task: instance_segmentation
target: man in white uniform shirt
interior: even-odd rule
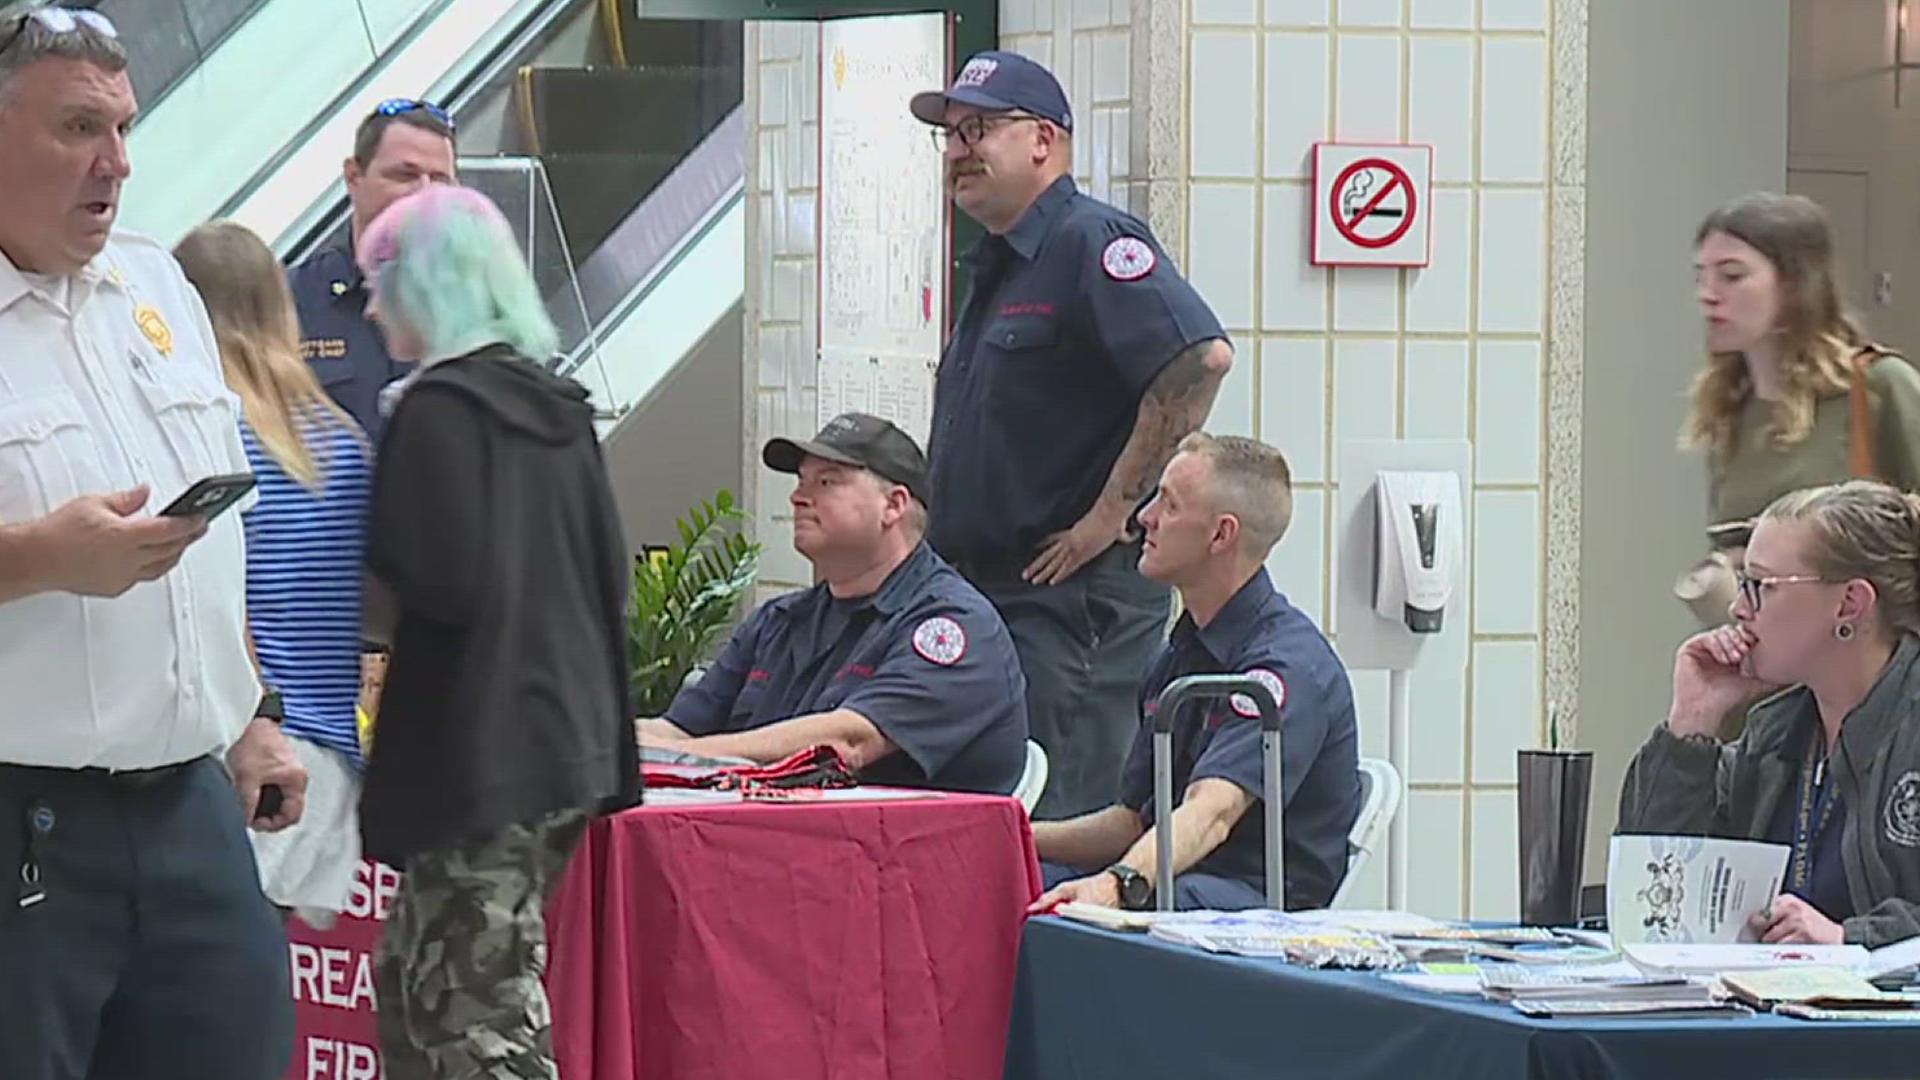
[[[0,583],[0,872],[14,887],[0,887],[0,1077],[16,1080],[126,1077],[267,1080],[280,1076],[292,1049],[292,1012],[284,933],[260,890],[244,827],[281,828],[298,818],[306,779],[268,714],[245,647],[243,538],[238,512],[207,521],[156,516],[156,511],[202,477],[248,471],[206,312],[170,255],[150,240],[112,232],[136,104],[111,23],[94,12],[14,5],[0,17]],[[265,786],[285,796],[277,810],[259,803]]]

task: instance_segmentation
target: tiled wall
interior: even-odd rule
[[[1298,489],[1294,526],[1270,562],[1281,587],[1338,639],[1331,606],[1333,480],[1341,442],[1354,438],[1467,438],[1475,449],[1469,549],[1471,586],[1455,612],[1473,631],[1451,654],[1429,651],[1414,672],[1409,820],[1409,905],[1428,914],[1497,917],[1517,914],[1515,750],[1543,742],[1547,341],[1552,12],[1549,0],[1173,0],[1187,5],[1186,266],[1237,341],[1237,362],[1209,426],[1259,437],[1288,452]],[[1312,143],[1326,139],[1434,144],[1433,265],[1419,270],[1313,268],[1307,261]],[[1356,671],[1364,754],[1387,756],[1387,675]],[[1363,880],[1359,904],[1385,903],[1382,864]]]
[[[770,21],[746,25],[748,140],[746,183],[750,201],[746,232],[747,268],[744,313],[744,393],[751,406],[743,412],[744,500],[754,511],[755,535],[762,543],[761,596],[812,583],[810,567],[791,547],[790,483],[769,475],[759,462],[759,444],[778,434],[809,436],[817,429],[817,252],[819,27],[814,22]]]
[[[1050,68],[1067,91],[1075,112],[1075,178],[1083,191],[1126,210],[1131,204],[1131,55],[1130,0],[999,0],[1001,47],[1027,56]]]

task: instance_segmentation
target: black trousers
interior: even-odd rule
[[[1037,819],[1058,820],[1103,808],[1116,802],[1120,770],[1140,724],[1137,696],[1147,668],[1163,644],[1170,607],[1170,590],[1143,578],[1136,569],[1141,547],[1136,543],[1112,546],[1066,581],[1052,586],[1034,586],[1018,579],[1019,568],[960,568],[996,607],[1009,629],[1027,679],[1031,736],[1048,752],[1050,779],[1033,815]]]
[[[0,765],[0,1020],[0,1078],[25,1080],[279,1080],[292,1057],[293,1015],[287,944],[280,918],[263,896],[234,788],[219,761],[206,758],[150,776]],[[38,870],[38,886],[23,881],[21,870]]]

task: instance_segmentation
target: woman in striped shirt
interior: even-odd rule
[[[298,825],[275,834],[252,833],[265,892],[273,902],[323,924],[345,907],[360,856],[357,814],[361,764],[355,710],[360,688],[361,574],[371,463],[366,437],[348,415],[326,395],[301,356],[296,310],[282,268],[264,242],[241,225],[216,221],[195,229],[174,252],[207,305],[227,383],[243,405],[242,438],[258,483],[258,502],[244,515],[247,553],[246,596],[249,630],[262,682],[281,695],[284,727],[310,774],[305,813]]]

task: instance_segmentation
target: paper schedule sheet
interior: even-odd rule
[[[1607,884],[1609,926],[1617,944],[1652,943],[1693,944],[1755,941],[1747,921],[1779,895],[1790,851],[1785,845],[1692,836],[1636,835],[1615,837],[1611,840]]]

